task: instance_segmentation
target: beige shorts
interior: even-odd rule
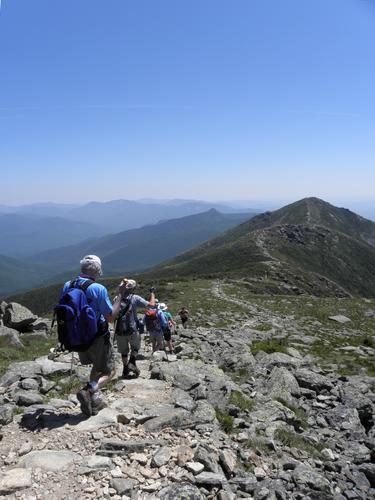
[[[110,339],[110,335],[98,336],[87,350],[83,352],[79,352],[79,358],[82,365],[88,365],[92,364],[95,371],[106,375],[110,373],[114,367],[114,353],[112,345]]]
[[[138,331],[128,335],[116,335],[117,348],[119,352],[123,355],[128,355],[130,351],[131,353],[136,355],[140,349],[141,343],[141,337]]]

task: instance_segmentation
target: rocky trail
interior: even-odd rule
[[[225,293],[218,281],[213,288],[215,296],[246,308],[249,317],[226,328],[200,327],[178,331],[174,338],[175,356],[159,352],[152,355],[146,341],[138,364],[142,371],[139,378],[122,380],[120,362],[118,376],[102,394],[108,405],[96,417],[86,418],[80,412],[75,392],[87,378],[87,370],[66,354],[11,364],[0,380],[0,498],[38,499],[175,499],[196,500],[205,499],[232,500],[237,498],[282,500],[295,499],[368,499],[375,495],[375,379],[366,375],[342,376],[318,366],[314,357],[306,349],[313,333],[298,329],[298,323]],[[251,352],[258,339],[274,335],[256,329],[261,320],[278,326],[278,332],[294,332],[284,352]]]

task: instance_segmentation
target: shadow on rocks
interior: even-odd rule
[[[24,413],[21,418],[19,426],[30,431],[37,431],[43,429],[54,429],[62,427],[66,425],[76,425],[88,418],[82,414],[61,413],[57,413],[54,411],[50,411],[43,409],[36,409],[36,411]]]

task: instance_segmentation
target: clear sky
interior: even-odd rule
[[[206,199],[296,199],[313,195],[331,201],[375,199],[375,0],[2,0],[0,14],[0,204],[19,204],[40,201],[72,202],[147,197],[166,198],[183,197]]]

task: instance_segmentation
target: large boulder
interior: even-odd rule
[[[3,473],[0,478],[0,495],[7,495],[14,494],[16,491],[31,487],[32,485],[32,477],[30,469],[18,468],[13,468]]]
[[[306,388],[315,391],[319,393],[324,390],[330,390],[333,386],[331,381],[326,377],[322,375],[307,369],[300,369],[294,374],[300,387]]]
[[[10,328],[6,326],[0,325],[0,347],[4,347],[9,346],[14,347],[18,347],[22,348],[24,346],[23,345],[19,337],[19,334],[17,330]]]
[[[292,396],[300,396],[300,388],[296,379],[286,368],[280,367],[275,367],[272,371],[267,384],[268,393],[269,393],[271,397],[282,398],[288,400],[292,394]]]
[[[32,331],[37,332],[50,332],[51,330],[52,321],[50,319],[46,318],[38,318],[37,320],[32,323],[31,327]]]
[[[18,466],[21,467],[34,469],[39,468],[45,471],[51,471],[58,472],[62,470],[73,462],[81,460],[81,456],[76,453],[69,451],[41,450],[33,451],[23,456],[19,462]]]
[[[15,302],[10,302],[6,307],[3,319],[5,325],[11,328],[13,328],[19,331],[24,331],[28,330],[33,322],[37,320],[37,316],[33,314],[30,310],[23,306]]]

